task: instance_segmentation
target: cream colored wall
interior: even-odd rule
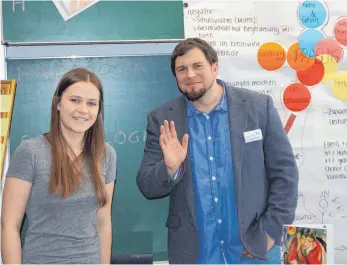
[[[0,48],[0,79],[6,79],[5,64],[5,50],[3,45],[1,45]],[[0,219],[1,217],[1,209],[2,197],[2,193],[4,181],[4,175],[2,178],[0,190]],[[0,26],[1,40],[2,38],[2,1],[0,0]],[[5,160],[4,171],[5,172],[6,172],[8,165],[8,153],[7,151],[7,156]],[[0,256],[0,264],[2,264],[1,255]],[[0,238],[1,236],[1,228],[0,230]],[[1,245],[1,240],[0,242],[0,247]]]

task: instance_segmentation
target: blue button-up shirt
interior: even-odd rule
[[[223,94],[219,103],[209,114],[198,111],[188,100],[187,109],[190,147],[189,154],[191,158],[195,197],[195,206],[199,248],[197,262],[200,263],[220,264],[225,263],[235,263],[240,262],[243,249],[239,236],[237,213],[237,209],[235,197],[232,163],[230,132],[225,86],[218,80],[219,84],[223,85]]]

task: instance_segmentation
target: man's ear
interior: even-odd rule
[[[218,74],[219,67],[218,62],[214,63],[212,65],[212,70],[215,76],[219,75]]]

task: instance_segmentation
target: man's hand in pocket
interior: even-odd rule
[[[273,246],[275,242],[268,234],[266,234],[267,240],[267,251],[269,251]]]
[[[275,242],[271,237],[266,234],[267,240],[267,251],[269,251],[273,246]],[[251,255],[248,251],[244,250],[243,252],[243,256],[244,255],[250,258],[255,258],[255,257]]]

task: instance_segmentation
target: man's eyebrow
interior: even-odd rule
[[[176,68],[184,67],[187,65],[182,64],[181,65],[177,65]],[[193,63],[191,64],[201,64],[204,62],[200,61],[198,61]]]

